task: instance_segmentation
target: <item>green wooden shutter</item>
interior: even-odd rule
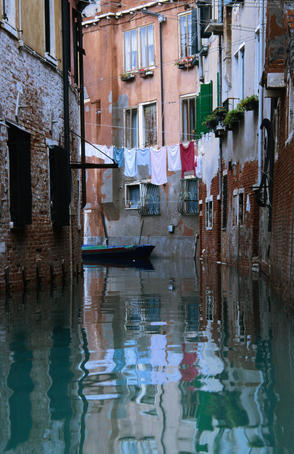
[[[205,119],[212,111],[212,80],[210,83],[201,85],[199,94],[196,98],[196,138],[199,139],[202,133],[206,133],[209,131],[203,124]]]

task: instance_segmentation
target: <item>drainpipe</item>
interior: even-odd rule
[[[62,43],[63,65],[63,107],[64,113],[64,145],[66,152],[67,150],[68,166],[70,163],[70,139],[69,116],[69,69],[70,71],[69,62],[69,54],[70,50],[69,43],[70,30],[69,25],[69,8],[67,0],[62,0]]]
[[[149,11],[145,8],[142,9],[143,14],[145,14],[155,16],[158,18],[159,26],[159,34],[160,56],[160,79],[161,101],[161,117],[162,139],[162,146],[166,145],[165,144],[165,136],[164,115],[164,96],[163,75],[163,69],[162,48],[162,23],[167,21],[166,20],[166,16],[163,15],[159,13]]]
[[[81,161],[82,165],[85,164],[85,133],[84,98],[84,76],[83,57],[84,53],[83,44],[82,21],[82,12],[78,16],[78,23],[79,37],[78,35],[79,45],[78,51],[79,57],[79,77],[80,99],[80,124],[81,146]],[[81,209],[85,208],[86,202],[86,170],[84,166],[82,166],[81,173],[81,184],[82,196]]]
[[[63,105],[64,127],[64,147],[66,151],[67,161],[66,165],[70,168],[70,146],[69,105],[69,78],[70,62],[69,58],[70,52],[70,30],[69,5],[67,0],[62,0],[62,45],[63,67]],[[70,218],[70,223],[68,235],[69,235],[69,266],[70,270],[69,273],[70,283],[72,282],[73,270],[72,242],[72,232],[71,215]]]
[[[219,139],[219,185],[220,207],[220,216],[219,239],[219,259],[221,262],[222,256],[222,216],[222,161],[223,157],[222,140],[222,136]],[[219,35],[218,42],[218,51],[219,57],[218,66],[219,78],[218,95],[219,105],[222,106],[222,40],[221,35]],[[223,22],[223,3],[224,2],[220,1],[219,6],[219,22]]]
[[[262,157],[263,129],[262,131],[261,126],[263,119],[263,87],[260,79],[259,84],[259,91],[258,96],[259,100],[258,119],[258,178],[258,186],[261,182],[262,170]],[[265,0],[261,0],[260,17],[260,30],[259,53],[259,76],[261,77],[263,70],[264,46],[264,12]]]
[[[199,78],[200,82],[204,82],[203,67],[203,63],[201,51],[201,11],[199,5],[197,8],[197,44],[199,55]]]

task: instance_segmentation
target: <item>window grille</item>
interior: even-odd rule
[[[178,204],[178,212],[184,215],[195,215],[199,213],[199,208],[198,185],[198,179],[194,179],[182,179],[181,182],[180,192],[180,196]]]
[[[138,213],[142,216],[146,216],[159,215],[160,213],[160,203],[159,190],[159,186],[150,183],[145,184],[141,184],[141,205]]]

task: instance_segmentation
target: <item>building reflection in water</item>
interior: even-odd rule
[[[294,441],[293,430],[294,377],[293,356],[294,331],[292,310],[280,302],[263,281],[240,275],[236,271],[218,266],[200,266],[198,276],[192,263],[159,262],[149,271],[97,267],[86,269],[83,289],[78,285],[72,288],[9,301],[0,305],[0,419],[0,452],[42,452],[91,454],[95,452],[122,454],[160,453],[260,453],[291,452]]]

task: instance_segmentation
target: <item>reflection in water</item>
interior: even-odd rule
[[[45,452],[90,454],[95,453],[116,454],[269,453],[292,452],[294,442],[292,409],[294,401],[293,313],[281,310],[282,304],[263,282],[239,275],[233,270],[218,267],[200,268],[197,275],[191,262],[157,262],[152,270],[103,267],[87,267],[84,282],[62,292],[56,291],[0,304],[0,452],[17,453]]]
[[[24,333],[19,333],[10,345],[10,349],[13,360],[7,380],[7,385],[14,392],[9,399],[10,423],[10,438],[6,447],[6,451],[16,448],[19,445],[28,440],[32,426],[31,404],[30,395],[34,387],[33,382],[30,376],[32,365],[32,351],[27,348],[26,343],[26,337]]]
[[[65,445],[64,453],[70,453],[70,423],[72,415],[71,402],[69,394],[69,386],[73,377],[73,373],[71,372],[70,355],[70,345],[71,341],[70,336],[70,330],[62,327],[54,327],[52,334],[52,344],[49,356],[49,375],[52,381],[52,385],[48,391],[48,396],[50,401],[51,419],[58,421],[64,421],[63,434]]]

